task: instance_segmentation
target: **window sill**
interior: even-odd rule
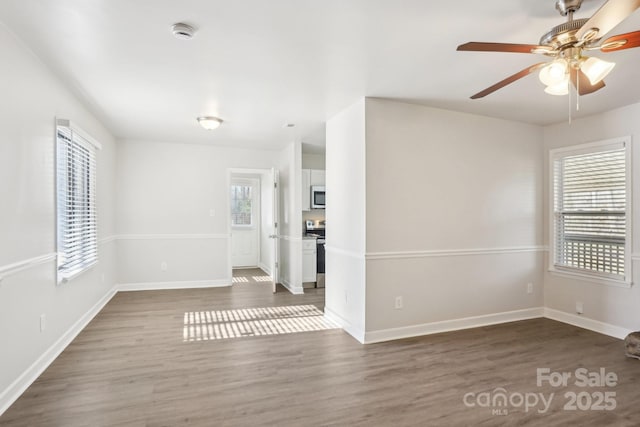
[[[84,274],[86,272],[94,268],[98,263],[98,261],[97,260],[92,263],[83,268],[83,269],[78,271],[67,277],[63,278],[62,279],[58,278],[57,285],[59,286],[69,282]]]
[[[628,289],[632,287],[633,283],[621,280],[611,279],[603,277],[595,276],[587,274],[582,274],[577,272],[573,272],[561,270],[550,268],[548,271],[550,274],[555,276],[585,281],[601,285]]]

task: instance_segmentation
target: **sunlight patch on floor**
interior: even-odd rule
[[[230,310],[185,312],[184,317],[183,342],[189,342],[213,340],[294,333],[334,329],[338,327],[325,319],[323,312],[313,305],[298,305],[292,306],[253,308]]]
[[[269,276],[252,276],[253,280],[259,282],[271,282],[272,280],[273,279]]]
[[[232,280],[233,283],[248,283],[249,281],[250,280],[246,277],[233,277]]]

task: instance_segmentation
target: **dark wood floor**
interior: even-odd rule
[[[478,426],[511,425],[558,426],[640,426],[640,361],[624,358],[621,341],[546,319],[533,320],[364,346],[339,329],[215,340],[188,341],[184,339],[185,313],[299,305],[323,306],[323,289],[313,289],[303,296],[293,296],[284,290],[272,295],[269,282],[249,281],[227,288],[119,293],[45,372],[0,419],[1,426],[330,426]],[[567,387],[536,386],[536,368],[548,368],[557,372],[573,372],[582,366],[593,372],[604,368],[620,377],[616,387],[576,387],[572,378]],[[503,407],[469,407],[463,402],[482,403],[481,393],[497,394],[500,387],[519,404],[516,394],[543,393],[546,399],[555,392],[549,412],[541,414],[542,404],[528,410],[513,404]],[[615,392],[615,411],[564,410],[567,392],[588,392],[590,397],[604,391]]]

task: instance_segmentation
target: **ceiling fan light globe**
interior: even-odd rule
[[[567,79],[567,65],[566,61],[562,60],[555,60],[542,68],[540,71],[539,76],[540,81],[547,86],[555,86],[563,82]]]
[[[569,91],[569,83],[567,78],[566,81],[564,81],[558,84],[550,86],[546,86],[548,87],[544,89],[547,94],[558,96],[568,95]]]
[[[616,63],[605,61],[594,57],[590,57],[582,63],[580,68],[588,78],[592,85],[594,85],[598,83],[606,77],[611,71],[614,67]]]

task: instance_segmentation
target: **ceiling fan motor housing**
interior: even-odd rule
[[[578,39],[574,36],[578,31],[589,19],[578,19],[563,23],[553,28],[540,39],[540,45],[549,46],[557,50],[567,46],[572,45],[578,42]]]

